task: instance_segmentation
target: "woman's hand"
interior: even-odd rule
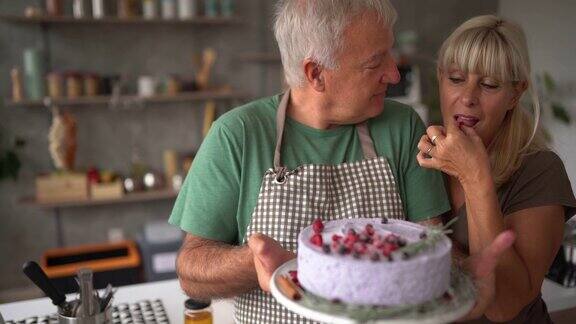
[[[445,129],[443,126],[430,126],[427,130],[427,134],[422,136],[418,145],[419,152],[417,156],[418,163],[423,167],[436,169],[456,178],[462,183],[475,182],[473,181],[482,180],[486,177],[491,177],[490,167],[488,155],[482,139],[478,136],[474,129],[463,125],[460,128],[451,121]]]
[[[253,254],[255,267],[257,274],[259,284],[262,290],[269,292],[270,290],[270,282],[273,272],[280,266],[286,262],[296,257],[294,253],[286,250],[275,240],[265,235],[256,233],[249,237],[248,244]]]

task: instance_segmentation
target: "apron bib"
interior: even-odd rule
[[[405,219],[403,208],[392,170],[386,158],[377,156],[366,122],[356,125],[364,157],[362,161],[332,165],[302,165],[291,171],[281,165],[280,153],[286,114],[290,94],[288,90],[283,96],[277,111],[277,123],[276,147],[274,159],[274,168],[267,171],[264,175],[256,206],[243,243],[254,233],[262,233],[277,240],[286,249],[296,253],[298,234],[303,228],[310,225],[316,217],[325,221],[355,218],[382,218]],[[248,293],[238,296],[235,301],[235,318],[238,323],[308,323],[312,322],[288,310],[277,302],[270,293],[266,293],[259,288]]]

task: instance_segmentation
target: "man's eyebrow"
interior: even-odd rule
[[[382,58],[383,57],[385,52],[383,51],[379,51],[371,56],[367,59],[362,62],[362,65],[364,65],[375,61]]]

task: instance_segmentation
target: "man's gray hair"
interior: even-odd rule
[[[366,11],[375,11],[378,15],[379,21],[387,27],[393,27],[397,14],[394,8],[388,0],[279,0],[276,10],[274,29],[275,36],[279,47],[286,80],[291,87],[299,87],[304,83],[305,77],[302,67],[302,62],[306,59],[310,59],[324,67],[333,69],[338,67],[335,57],[338,50],[342,48],[342,35],[344,30],[355,16]]]

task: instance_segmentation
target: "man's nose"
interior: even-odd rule
[[[400,80],[400,73],[397,67],[396,62],[392,59],[390,59],[387,63],[384,73],[381,78],[381,83],[388,84],[397,84]]]

